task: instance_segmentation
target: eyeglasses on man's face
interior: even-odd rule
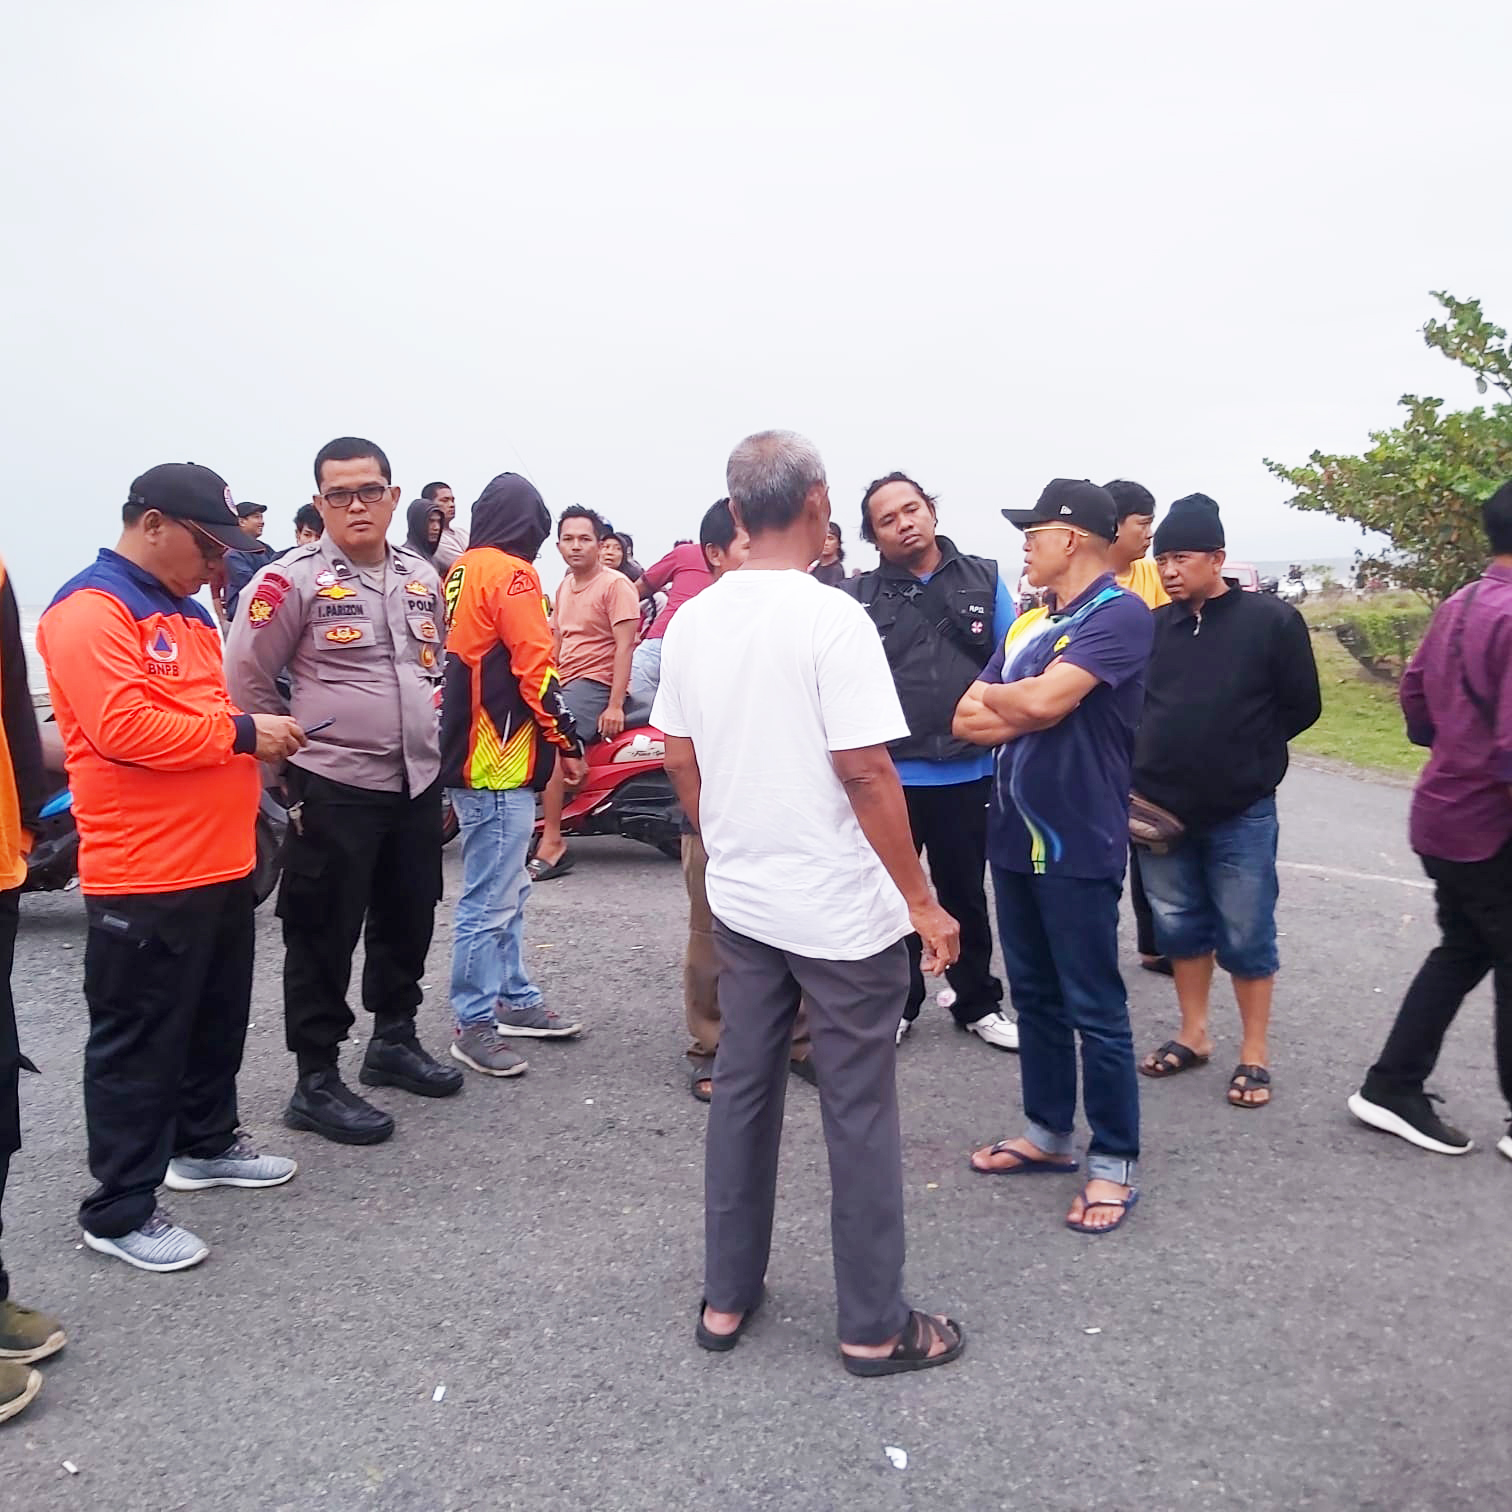
[[[390,490],[390,484],[374,482],[361,485],[357,489],[335,488],[321,495],[323,502],[332,508],[339,510],[348,509],[355,499],[368,506],[379,504]]]

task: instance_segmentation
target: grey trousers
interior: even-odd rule
[[[716,920],[715,942],[719,963],[718,995],[722,1017],[706,1143],[706,1303],[716,1311],[743,1313],[759,1301],[769,1260],[790,1045],[801,998],[809,999],[809,1029],[831,1177],[831,1230],[840,1342],[859,1345],[883,1344],[902,1330],[910,1313],[903,1297],[904,1232],[900,1129],[895,1079],[895,1033],[908,990],[908,958],[903,940],[861,962],[820,960],[785,952],[745,937]]]

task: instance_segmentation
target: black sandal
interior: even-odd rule
[[[701,1103],[710,1103],[712,1095],[712,1069],[696,1066],[691,1071],[690,1082],[691,1095]]]
[[[943,1325],[930,1314],[912,1310],[905,1328],[890,1355],[877,1358],[858,1357],[841,1351],[844,1367],[851,1374],[864,1377],[876,1377],[931,1368],[951,1363],[963,1353],[965,1345],[964,1331],[959,1323],[948,1317]],[[955,1335],[955,1343],[940,1353],[932,1356],[930,1351],[937,1337],[942,1343],[947,1340],[946,1328]]]
[[[725,1334],[713,1333],[704,1324],[704,1312],[707,1306],[706,1298],[700,1301],[694,1339],[700,1347],[711,1352],[726,1352],[735,1348],[765,1299],[765,1291],[753,1306],[744,1312],[738,1325],[732,1332]]]
[[[1267,1068],[1253,1064],[1239,1064],[1229,1081],[1229,1105],[1246,1110],[1255,1110],[1268,1106],[1271,1099],[1269,1093],[1263,1101],[1258,1102],[1247,1100],[1242,1094],[1260,1088],[1269,1088],[1272,1079]],[[1233,1095],[1236,1091],[1241,1095],[1237,1098]]]
[[[1208,1063],[1211,1057],[1199,1054],[1186,1045],[1171,1039],[1151,1053],[1155,1064],[1149,1065],[1150,1056],[1139,1063],[1138,1069],[1142,1075],[1156,1079],[1169,1077]]]

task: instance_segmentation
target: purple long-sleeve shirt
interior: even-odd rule
[[[1415,788],[1410,817],[1410,842],[1417,854],[1468,863],[1489,859],[1512,838],[1512,568],[1492,564],[1477,582],[1461,590],[1439,607],[1400,684],[1400,699],[1411,741],[1431,748],[1431,756]]]

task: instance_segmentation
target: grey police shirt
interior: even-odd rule
[[[296,549],[259,573],[242,593],[226,648],[226,676],[233,701],[247,713],[290,713],[303,727],[331,720],[292,760],[299,767],[333,781],[370,790],[422,792],[436,781],[440,767],[436,690],[444,650],[439,578],[430,564],[411,550],[390,545],[383,570],[348,564],[328,534],[318,542]],[[276,680],[286,670],[292,688],[286,702]]]

